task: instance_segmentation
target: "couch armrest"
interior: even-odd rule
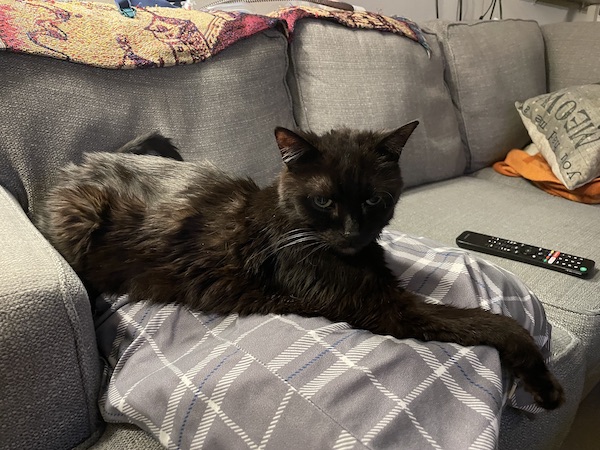
[[[98,426],[97,394],[100,381],[100,368],[90,307],[84,287],[70,267],[35,228],[12,195],[0,186],[0,418],[0,449],[72,448],[89,438]]]

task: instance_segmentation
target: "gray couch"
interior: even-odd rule
[[[173,138],[187,161],[209,159],[225,169],[255,177],[262,185],[272,179],[281,165],[272,132],[276,125],[322,131],[341,125],[362,128],[393,128],[417,118],[421,123],[400,159],[407,186],[390,227],[451,245],[460,232],[467,229],[558,249],[598,260],[600,256],[599,206],[580,204],[549,195],[521,179],[503,177],[489,167],[513,148],[522,148],[530,141],[513,103],[566,86],[600,82],[600,48],[588,45],[600,39],[600,24],[568,23],[542,26],[530,21],[510,20],[469,24],[437,22],[423,24],[431,56],[418,43],[386,33],[351,30],[325,21],[300,21],[290,44],[278,30],[264,31],[197,65],[147,70],[106,70],[38,56],[0,52],[0,113],[4,121],[0,129],[0,398],[0,448],[16,448],[159,448],[159,443],[134,425],[105,425],[100,418],[96,401],[102,374],[88,298],[79,280],[53,248],[41,236],[29,221],[64,162],[80,159],[85,151],[115,149],[136,136],[153,129]],[[564,385],[569,400],[562,408],[533,420],[512,410],[504,411],[500,433],[500,448],[556,449],[568,432],[581,400],[600,380],[600,274],[585,280],[495,257],[485,257],[518,275],[542,301],[553,327],[551,368]]]

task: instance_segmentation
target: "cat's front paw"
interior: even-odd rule
[[[544,374],[535,378],[535,380],[525,380],[525,387],[533,396],[536,404],[547,410],[553,410],[561,406],[565,401],[565,396],[563,388],[558,381],[547,369]]]

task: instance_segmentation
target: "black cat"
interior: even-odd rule
[[[38,222],[41,230],[87,284],[96,291],[117,294],[128,293],[132,299],[179,303],[204,313],[283,314],[318,315],[377,333],[409,338],[455,342],[464,345],[489,345],[498,349],[502,363],[524,382],[538,404],[547,409],[557,408],[564,400],[563,390],[547,368],[531,336],[511,318],[495,315],[480,309],[462,309],[426,303],[401,289],[385,263],[384,253],[377,240],[384,226],[390,222],[403,185],[398,162],[401,150],[418,123],[413,122],[391,132],[332,131],[321,136],[278,128],[274,131],[284,164],[275,183],[261,190],[251,179],[233,177],[213,167],[148,156],[102,153],[87,154],[82,164],[68,166],[42,209]],[[149,150],[141,139],[120,151]],[[167,139],[153,135],[163,145],[172,146]]]

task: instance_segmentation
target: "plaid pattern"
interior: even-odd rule
[[[332,323],[324,319],[274,315],[244,317],[206,315],[192,312],[182,306],[130,303],[126,297],[98,301],[104,309],[96,324],[101,354],[106,359],[104,389],[99,403],[105,421],[133,423],[153,434],[166,448],[301,448],[462,448],[489,449],[496,448],[501,410],[510,389],[511,404],[534,412],[528,393],[507,388],[507,381],[503,379],[497,352],[489,347],[462,347],[457,344],[396,339],[350,328],[346,323]],[[461,250],[437,246],[432,242],[386,231],[381,240],[401,285],[422,294],[427,301],[481,307],[513,316],[532,333],[547,356],[550,330],[539,302],[514,276]]]

